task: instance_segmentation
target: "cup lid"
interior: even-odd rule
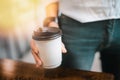
[[[38,30],[34,31],[32,38],[35,40],[41,41],[46,40],[50,40],[55,39],[61,36],[62,35],[62,31],[58,28],[52,27],[45,27],[43,28],[39,28]]]

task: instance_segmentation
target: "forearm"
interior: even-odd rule
[[[44,26],[48,26],[49,23],[56,20],[56,19],[58,15],[58,8],[59,4],[58,1],[56,2],[51,3],[46,6],[46,17],[44,21]]]
[[[46,17],[57,17],[58,15],[58,5],[59,5],[58,1],[56,2],[51,3],[46,6]]]

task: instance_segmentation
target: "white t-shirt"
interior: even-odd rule
[[[112,19],[116,19],[120,18],[120,0],[47,0],[48,3],[51,2],[59,1],[59,6],[60,10],[59,8],[60,13],[65,14],[65,15],[81,22],[86,23],[84,22],[89,22],[103,20]]]
[[[63,14],[76,20],[84,23],[86,22],[90,22],[103,20],[112,19],[116,19],[120,18],[120,0],[58,0],[59,2],[60,13],[61,12]],[[58,1],[56,0],[48,0],[51,1]]]

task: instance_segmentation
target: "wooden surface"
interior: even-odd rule
[[[113,77],[113,75],[106,73],[95,72],[87,71],[79,70],[64,68],[60,67],[55,69],[50,69],[36,68],[34,64],[18,61],[11,60],[7,59],[0,59],[0,80],[114,80]]]

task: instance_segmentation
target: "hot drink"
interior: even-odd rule
[[[58,67],[61,63],[62,59],[61,44],[61,35],[62,33],[60,29],[59,28],[51,27],[46,27],[42,28],[41,30],[41,28],[34,32],[33,36],[32,37],[34,40],[38,48],[40,53],[39,54],[41,59],[43,63],[43,67],[46,68],[54,68]]]

